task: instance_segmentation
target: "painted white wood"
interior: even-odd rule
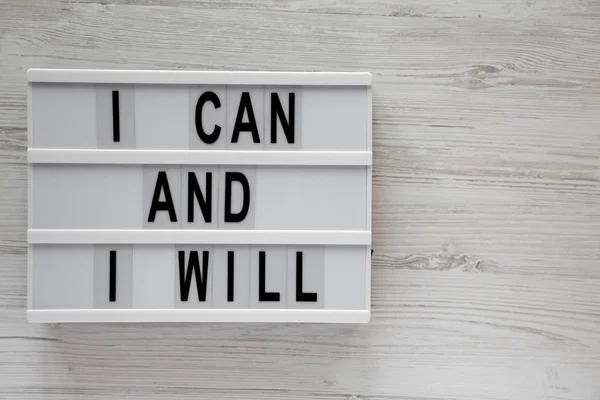
[[[126,244],[159,244],[163,243],[184,244],[204,243],[217,244],[287,244],[310,245],[322,244],[341,245],[367,245],[371,243],[371,232],[365,231],[331,231],[321,230],[317,231],[255,230],[174,230],[167,229],[155,230],[145,230],[123,229],[114,230],[100,229],[91,230],[79,229],[29,229],[27,233],[28,243],[38,243],[59,244],[64,243],[83,244],[87,243]]]
[[[29,162],[37,164],[103,164],[107,163],[130,164],[163,164],[216,165],[220,164],[231,165],[318,165],[327,166],[350,165],[372,165],[372,153],[365,151],[303,151],[299,152],[281,151],[260,152],[247,150],[131,150],[101,150],[83,149],[79,150],[67,149],[30,149],[27,151]]]
[[[27,78],[29,82],[84,83],[123,83],[146,84],[192,84],[207,85],[212,84],[217,85],[221,84],[240,85],[313,85],[317,86],[332,85],[348,86],[347,85],[367,86],[371,84],[372,78],[370,72],[308,72],[224,71],[179,71],[111,70],[95,70],[91,69],[83,70],[71,69],[57,70],[32,68],[27,71]]]
[[[477,2],[358,0],[339,2],[308,0],[211,1],[169,0],[80,0],[76,2],[0,0],[0,104],[0,171],[2,175],[0,202],[0,395],[10,399],[76,400],[85,399],[307,399],[539,399],[586,400],[600,398],[598,199],[599,145],[598,24],[599,2],[483,0]],[[249,324],[27,324],[26,319],[26,138],[25,69],[40,65],[58,68],[207,69],[324,71],[360,69],[373,72],[374,153],[373,228],[373,317],[370,324],[357,326]]]

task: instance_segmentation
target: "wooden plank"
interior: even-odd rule
[[[2,39],[6,54],[17,54],[27,67],[34,67],[51,58],[55,67],[106,68],[110,67],[147,68],[225,69],[224,64],[234,66],[236,70],[271,70],[275,61],[279,70],[318,70],[369,71],[374,73],[374,83],[387,83],[403,77],[411,84],[424,82],[420,78],[426,78],[429,84],[448,81],[470,88],[481,88],[499,81],[510,85],[510,78],[528,77],[529,81],[516,78],[516,82],[535,84],[536,86],[598,84],[596,68],[600,55],[592,49],[598,45],[598,25],[593,18],[569,15],[527,23],[521,20],[486,20],[478,18],[441,18],[433,24],[424,24],[422,18],[401,18],[372,15],[360,16],[361,31],[356,31],[357,16],[330,14],[300,14],[266,11],[234,10],[126,5],[114,6],[118,13],[100,4],[72,4],[64,10],[52,3],[34,8],[58,28],[43,27],[31,16],[32,10],[25,6],[10,8],[9,25],[16,25]],[[154,38],[151,44],[147,41],[149,34]],[[302,48],[304,56],[298,54],[298,47]],[[227,29],[220,21],[228,21]]]
[[[479,2],[383,0],[200,1],[184,0],[0,0],[0,273],[0,398],[21,399],[187,398],[342,399],[591,399],[600,397],[600,281],[598,233],[600,229],[600,74],[600,3],[592,0],[571,1],[483,0]],[[33,67],[320,71],[368,71],[373,73],[373,225],[372,322],[364,326],[347,326],[233,324],[85,325],[38,326],[26,323],[26,70]]]
[[[340,15],[375,15],[395,17],[424,18],[463,18],[467,17],[482,18],[527,19],[554,15],[559,16],[572,15],[593,17],[598,15],[600,8],[597,2],[590,0],[574,2],[568,1],[547,2],[543,1],[509,0],[496,1],[492,0],[485,0],[479,1],[475,4],[468,2],[457,2],[449,0],[441,1],[428,0],[417,2],[405,0],[379,0],[375,2],[367,0],[349,0],[342,2],[334,0],[292,0],[288,1],[264,0],[257,2],[246,0],[205,1],[187,0],[62,0],[59,5],[64,8],[83,3],[98,5],[107,8],[118,5],[131,5],[151,7],[158,6],[186,9],[220,9],[232,12],[257,11],[276,11],[294,13],[329,14]]]
[[[526,397],[584,398],[599,394],[591,379],[600,379],[600,355],[596,352],[600,331],[599,280],[539,278],[531,276],[412,271],[378,268],[373,273],[373,303],[375,315],[371,324],[364,326],[270,325],[244,324],[164,325],[64,325],[48,328],[23,325],[21,310],[7,310],[0,351],[5,361],[2,366],[6,389],[17,397],[31,389],[41,394],[64,392],[100,397],[133,396],[131,382],[135,382],[135,397],[156,396],[170,392],[206,396],[203,390],[256,397],[277,393],[292,398],[308,397],[313,393],[334,397],[351,396],[373,398],[479,398],[484,399]],[[160,376],[160,388],[155,384]]]

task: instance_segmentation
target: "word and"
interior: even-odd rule
[[[250,186],[247,178],[242,172],[225,172],[224,221],[235,223],[242,222],[247,216],[250,205]],[[195,173],[190,171],[187,175],[187,185],[188,189],[187,198],[187,222],[193,223],[195,217],[194,208],[195,202],[199,205],[203,218],[206,223],[212,222],[212,216],[213,204],[212,199],[213,183],[212,185],[213,172],[206,172],[205,179],[206,183],[204,193],[201,188]],[[171,222],[178,222],[177,215],[166,171],[158,171],[157,178],[149,211],[148,222],[155,222],[157,212],[164,211],[168,213]],[[234,182],[240,184],[242,191],[242,204],[241,209],[235,212],[232,209],[232,189]]]

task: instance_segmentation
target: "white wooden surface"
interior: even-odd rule
[[[0,399],[250,399],[599,399],[600,387],[600,2],[596,0],[291,0],[226,1],[160,0],[0,0]],[[31,67],[318,71],[368,71],[373,74],[374,164],[373,221],[374,225],[373,322],[362,326],[226,324],[34,326],[26,323],[26,69]]]

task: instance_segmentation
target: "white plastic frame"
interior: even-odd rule
[[[291,244],[304,245],[371,245],[371,231],[316,231],[244,230],[175,230],[163,229],[159,230],[127,229],[106,230],[100,229],[89,230],[85,229],[28,229],[28,243],[33,244],[214,244],[287,245]]]
[[[125,84],[180,84],[189,85],[193,84],[262,85],[326,86],[370,86],[372,82],[372,75],[367,72],[274,72],[252,71],[171,71],[149,70],[107,70],[85,69],[28,69],[27,74],[28,82],[65,83],[102,83]]]
[[[372,75],[365,72],[241,72],[201,71],[96,70],[70,69],[59,70],[43,69],[31,69],[27,71],[28,127],[28,306],[27,317],[30,322],[44,323],[97,322],[303,322],[326,323],[365,323],[370,320],[371,272],[372,127]],[[367,151],[213,151],[177,150],[114,150],[32,149],[32,122],[33,118],[32,86],[34,82],[61,83],[165,84],[283,85],[306,86],[367,86]],[[133,244],[180,243],[211,243],[356,245],[367,246],[366,259],[366,310],[273,310],[177,309],[159,310],[123,309],[113,310],[101,309],[79,310],[33,310],[32,243],[129,243]],[[33,197],[32,170],[35,163],[42,164],[182,164],[292,165],[367,166],[367,231],[279,231],[181,230],[49,230],[31,229],[33,221],[32,202]]]
[[[67,309],[63,310],[30,310],[27,314],[29,322],[44,323],[84,323],[119,322],[123,323],[136,322],[226,322],[258,323],[275,322],[300,323],[304,322],[311,323],[367,323],[370,319],[370,311],[366,310],[309,310],[287,309],[272,310],[260,309],[119,309],[112,310],[106,309],[96,309],[84,310]]]
[[[120,150],[88,149],[28,149],[28,159],[30,163],[40,164],[153,164],[218,165],[308,165],[331,166],[366,166],[371,165],[371,151],[256,151],[222,150]]]

